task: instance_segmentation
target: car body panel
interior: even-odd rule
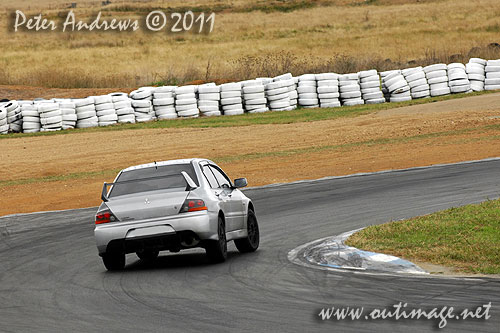
[[[174,189],[159,190],[129,194],[115,197],[111,196],[108,201],[101,204],[97,212],[108,209],[117,217],[119,221],[101,224],[97,224],[94,231],[99,254],[103,255],[107,250],[108,244],[114,241],[137,239],[173,235],[180,232],[193,232],[201,241],[218,239],[217,228],[219,215],[222,215],[226,223],[226,237],[228,241],[240,238],[247,237],[247,216],[250,199],[243,194],[240,190],[233,187],[231,182],[229,188],[212,188],[203,173],[202,166],[208,164],[220,169],[215,163],[206,159],[183,159],[145,164],[124,169],[115,177],[115,184],[123,172],[145,168],[151,168],[176,164],[185,164],[190,163],[194,169],[195,181],[200,186],[190,191]],[[186,199],[202,199],[205,203],[207,210],[179,213],[181,207]],[[112,192],[112,186],[108,191]]]
[[[174,216],[147,219],[139,221],[135,221],[108,223],[96,226],[95,231],[95,236],[99,254],[106,252],[106,246],[113,240],[126,239],[128,232],[142,228],[149,228],[159,226],[168,226],[176,232],[189,230],[194,232],[202,239],[217,239],[216,234],[214,238],[213,230],[217,228],[216,220],[210,217],[207,211],[193,212],[181,214]],[[156,236],[150,232],[149,236]]]
[[[176,232],[175,229],[168,225],[157,225],[153,226],[147,227],[142,227],[134,229],[129,229],[125,237],[125,239],[139,239],[153,235],[161,235],[172,234]]]

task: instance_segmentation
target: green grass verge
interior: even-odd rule
[[[415,100],[398,103],[388,103],[373,105],[366,105],[336,108],[324,108],[310,109],[300,108],[292,111],[284,112],[270,112],[255,114],[246,114],[234,116],[210,117],[204,117],[192,119],[180,119],[156,121],[134,124],[119,124],[111,126],[50,132],[26,133],[17,133],[4,135],[0,135],[0,139],[4,139],[30,137],[99,132],[110,131],[164,128],[201,128],[232,127],[273,124],[285,124],[310,122],[349,117],[354,117],[379,111],[384,110],[407,106],[424,104],[491,93],[491,91],[466,94],[458,94],[432,98]]]
[[[424,216],[375,226],[371,226],[356,233],[349,238],[346,244],[365,250],[396,255],[411,260],[422,261],[452,267],[459,271],[469,273],[500,274],[500,200],[491,200],[483,203],[454,208]]]

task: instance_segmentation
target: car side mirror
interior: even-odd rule
[[[242,188],[247,186],[248,184],[247,179],[245,178],[238,178],[234,180],[234,187],[237,188]]]

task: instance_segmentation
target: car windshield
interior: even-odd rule
[[[193,166],[190,164],[174,164],[165,166],[151,167],[127,171],[122,172],[113,186],[109,194],[109,198],[125,195],[143,192],[173,189],[183,189],[186,187],[186,183],[181,173],[184,170],[193,180],[198,186],[199,184]]]

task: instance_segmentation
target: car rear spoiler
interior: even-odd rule
[[[104,203],[109,201],[108,194],[108,188],[111,186],[118,184],[122,184],[138,182],[146,180],[150,180],[161,179],[168,177],[179,176],[177,175],[165,175],[167,176],[162,176],[143,178],[139,179],[129,180],[118,182],[108,183],[104,182],[101,195],[101,199]],[[198,187],[191,177],[184,171],[182,171],[181,174],[186,183],[186,186],[185,191],[191,191],[197,188]]]

